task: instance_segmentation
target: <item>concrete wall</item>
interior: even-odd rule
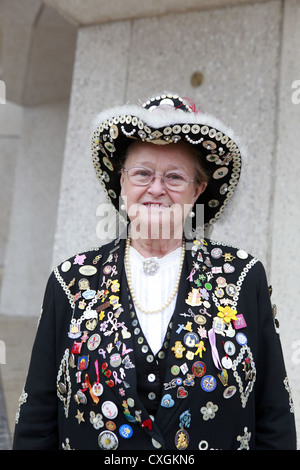
[[[14,316],[24,315],[31,316],[38,316],[46,282],[51,268],[51,262],[61,178],[61,172],[68,112],[68,102],[60,102],[29,108],[24,108],[22,131],[18,142],[12,142],[14,146],[9,148],[9,158],[13,157],[15,161],[14,178],[6,179],[6,184],[9,188],[6,198],[11,205],[9,227],[9,234],[5,248],[4,265],[4,273],[2,281],[1,313]]]

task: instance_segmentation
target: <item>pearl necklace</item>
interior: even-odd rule
[[[178,275],[176,283],[173,291],[170,297],[161,308],[152,311],[146,310],[142,308],[137,300],[133,287],[131,279],[131,274],[129,258],[130,238],[128,235],[126,242],[125,253],[125,264],[128,284],[129,290],[133,301],[136,307],[140,310],[145,313],[156,313],[161,311],[165,309],[172,301],[177,293],[179,286],[182,268],[185,255],[185,243],[183,240],[182,247],[181,256]]]

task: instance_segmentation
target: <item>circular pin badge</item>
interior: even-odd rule
[[[87,344],[87,348],[91,351],[93,351],[99,347],[101,340],[101,338],[99,334],[94,334],[88,339]]]
[[[241,259],[247,259],[248,255],[249,254],[245,251],[240,249],[240,250],[237,251],[237,256]]]
[[[190,333],[186,333],[184,337],[184,341],[185,345],[191,348],[195,347],[195,345],[199,343],[199,337],[196,333],[192,332],[188,332]]]
[[[116,367],[120,366],[122,360],[121,358],[121,354],[117,353],[115,353],[111,355],[110,359],[110,363],[111,367]]]
[[[193,374],[197,377],[201,377],[205,374],[206,370],[206,368],[205,364],[201,361],[196,361],[192,366],[192,370]]]
[[[95,396],[97,396],[97,397],[102,395],[103,391],[103,385],[99,382],[95,382],[92,387],[92,391]]]
[[[235,354],[236,348],[233,342],[231,341],[226,341],[224,345],[224,349],[227,355],[231,356]]]
[[[228,284],[226,287],[226,292],[229,296],[234,297],[236,294],[237,296],[238,291],[237,286],[233,284]]]
[[[80,274],[87,276],[91,276],[95,274],[97,272],[97,268],[95,266],[87,265],[83,265],[85,266],[81,266],[79,269]]]
[[[202,325],[204,325],[206,322],[207,321],[205,317],[203,316],[205,315],[197,314],[194,316],[194,320],[197,324]]]
[[[106,401],[102,404],[101,409],[103,414],[106,418],[111,419],[115,419],[118,414],[118,409],[116,405],[112,402],[110,401]]]
[[[133,434],[133,430],[131,426],[127,424],[123,424],[119,429],[119,432],[120,436],[126,439],[131,438]]]
[[[74,398],[77,404],[81,404],[85,405],[87,402],[87,398],[84,393],[80,389],[74,396]]]
[[[212,392],[216,387],[217,383],[216,378],[211,375],[207,375],[203,377],[201,381],[201,387],[204,391],[208,392]]]
[[[98,444],[101,449],[106,450],[113,450],[117,449],[118,445],[118,439],[116,435],[111,431],[106,430],[108,431],[103,431],[99,434],[98,439]]]
[[[224,390],[223,395],[224,398],[227,399],[231,398],[235,393],[236,393],[237,389],[234,385],[230,386],[229,386]]]
[[[180,369],[178,365],[174,365],[171,367],[171,371],[172,375],[173,375],[177,376],[180,372]]]
[[[219,248],[215,248],[211,250],[211,255],[214,259],[218,259],[221,258],[221,257],[223,253],[221,249]]]
[[[89,289],[90,285],[88,280],[84,278],[83,278],[79,280],[78,285],[80,290],[85,290]]]
[[[227,283],[226,279],[222,276],[219,276],[216,280],[217,283],[219,288],[223,288],[226,287]]]
[[[61,265],[61,270],[64,272],[70,271],[69,270],[71,267],[71,263],[70,261],[66,261]]]
[[[228,356],[224,356],[221,360],[222,366],[226,369],[231,369],[232,367],[232,361]]]
[[[116,429],[116,425],[113,421],[109,420],[110,421],[107,421],[105,425],[108,430],[110,431],[114,431]]]
[[[247,344],[247,338],[245,334],[240,332],[238,333],[237,333],[236,337],[236,341],[242,346],[246,344]]]

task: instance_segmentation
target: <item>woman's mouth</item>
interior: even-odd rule
[[[152,209],[163,208],[168,208],[169,206],[167,204],[159,202],[146,202],[141,204],[147,207]]]

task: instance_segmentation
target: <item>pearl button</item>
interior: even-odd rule
[[[156,374],[150,373],[148,376],[148,381],[150,382],[154,382],[156,378],[155,375]]]

